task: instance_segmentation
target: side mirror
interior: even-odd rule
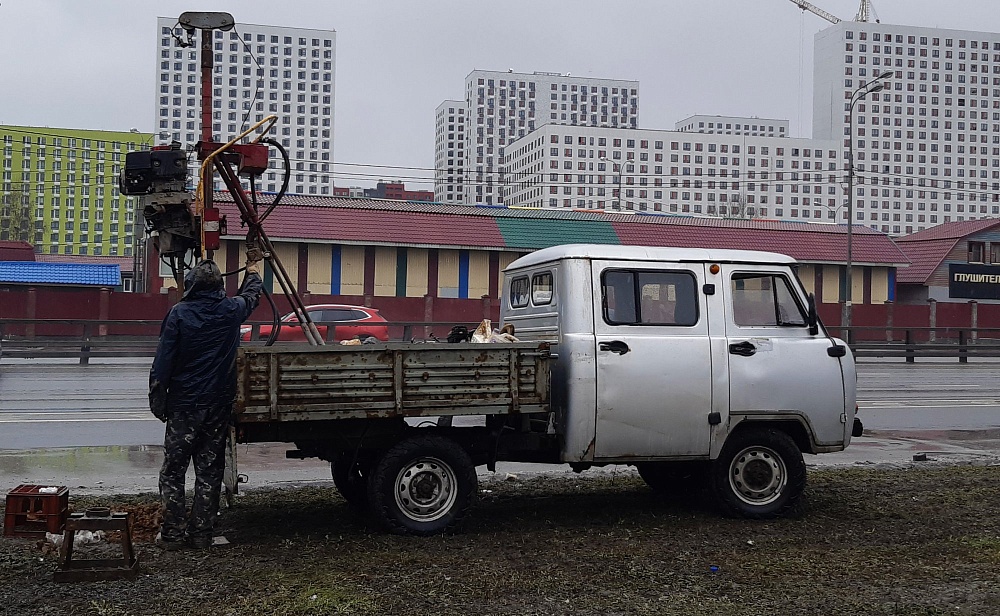
[[[808,296],[808,307],[807,322],[809,334],[814,336],[818,334],[819,331],[818,326],[818,317],[816,307],[814,294],[810,293]]]

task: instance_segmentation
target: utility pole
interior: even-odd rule
[[[845,302],[842,323],[849,328],[852,323],[852,306],[853,284],[852,267],[853,233],[854,217],[853,212],[854,190],[854,176],[855,172],[853,147],[854,137],[854,107],[857,102],[864,99],[868,94],[880,92],[886,87],[884,81],[895,74],[890,70],[879,75],[873,80],[860,86],[853,92],[849,104],[848,172],[847,232],[846,279]],[[850,329],[846,335],[850,344]]]

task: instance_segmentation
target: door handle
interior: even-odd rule
[[[625,342],[614,340],[616,341],[604,342],[599,343],[599,350],[604,351],[608,351],[622,355],[628,353],[630,349]]]
[[[739,343],[734,343],[729,345],[729,352],[732,354],[749,357],[755,354],[757,349],[750,341],[744,341]]]

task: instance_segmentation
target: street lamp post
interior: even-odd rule
[[[620,210],[621,196],[621,177],[624,163],[617,163],[605,157],[600,159],[602,161],[607,162],[612,164],[612,170],[615,175],[617,188],[618,192],[615,199],[612,209],[616,210]]]
[[[848,219],[847,234],[846,289],[844,311],[842,321],[847,329],[852,325],[852,306],[853,284],[852,269],[853,231],[854,171],[855,173],[853,148],[854,134],[854,107],[857,102],[863,99],[870,93],[878,93],[886,87],[883,81],[893,75],[893,71],[885,71],[873,80],[857,88],[852,94],[849,105],[848,176],[848,192],[847,215]],[[845,336],[850,337],[849,328]]]

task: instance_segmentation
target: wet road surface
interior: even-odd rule
[[[95,360],[91,366],[80,366],[73,360],[4,360],[0,365],[0,486],[23,483],[56,483],[73,487],[76,491],[111,492],[156,491],[156,475],[162,458],[163,425],[149,414],[146,398],[149,359]],[[952,363],[860,363],[858,402],[867,433],[843,452],[806,457],[807,465],[909,463],[914,453],[925,452],[933,460],[1000,459],[1000,362],[960,364]],[[329,480],[328,465],[318,460],[285,460],[286,444],[240,445],[240,470],[251,476],[251,485]],[[500,464],[500,473],[563,470],[563,466]]]
[[[1000,428],[1000,363],[994,362],[959,364],[953,360],[947,363],[922,364],[888,363],[863,363],[858,365],[858,402],[865,427],[876,430],[988,430]]]
[[[7,359],[0,363],[0,450],[57,447],[120,445],[138,445],[162,443],[163,425],[149,414],[147,399],[149,359],[115,360],[81,367],[75,360],[47,360],[43,362]]]

